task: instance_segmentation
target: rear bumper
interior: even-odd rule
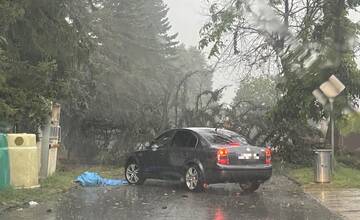
[[[241,183],[249,182],[249,181],[262,183],[266,181],[271,178],[272,172],[272,166],[251,167],[227,166],[218,166],[217,168],[210,170],[206,172],[206,182],[210,184],[213,183],[222,183],[226,182]]]

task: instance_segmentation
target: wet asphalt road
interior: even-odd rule
[[[301,188],[283,176],[275,175],[254,194],[243,194],[237,184],[222,184],[212,185],[206,192],[198,193],[191,193],[187,191],[178,182],[154,181],[148,181],[142,186],[124,186],[113,188],[102,187],[90,188],[79,188],[66,193],[62,199],[56,203],[42,204],[35,207],[22,210],[17,210],[0,215],[0,219],[13,220],[17,219],[62,220],[75,219],[79,220],[106,219],[157,219],[206,219],[217,220],[240,219],[340,219],[314,200],[302,192]]]

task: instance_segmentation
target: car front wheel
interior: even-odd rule
[[[142,176],[141,169],[139,165],[135,162],[134,161],[130,161],[127,165],[125,169],[125,177],[129,184],[134,184],[138,185],[143,184],[145,180]]]
[[[185,178],[184,176],[185,182],[185,186],[191,191],[202,191],[204,188],[203,183],[204,185],[203,176],[201,170],[195,165],[191,165],[189,166],[188,166],[185,172]]]
[[[247,193],[251,193],[256,191],[259,188],[260,184],[260,183],[253,182],[250,182],[246,183],[241,183],[239,184],[241,189],[245,192]]]

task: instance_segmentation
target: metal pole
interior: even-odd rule
[[[335,146],[334,141],[335,143],[334,138],[334,108],[333,104],[334,102],[334,98],[329,98],[330,106],[331,114],[330,112],[331,128],[331,142],[332,158],[332,173],[334,173],[335,165],[335,157],[334,150]]]

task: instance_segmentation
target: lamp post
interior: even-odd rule
[[[344,84],[335,76],[333,74],[327,81],[320,85],[320,90],[318,89],[314,90],[312,93],[320,103],[324,106],[326,105],[327,101],[328,100],[330,104],[330,111],[331,133],[331,140],[332,162],[332,172],[334,171],[335,163],[335,157],[334,150],[335,146],[334,139],[334,125],[335,127],[334,118],[334,107],[333,105],[335,97],[337,97],[345,88]]]

